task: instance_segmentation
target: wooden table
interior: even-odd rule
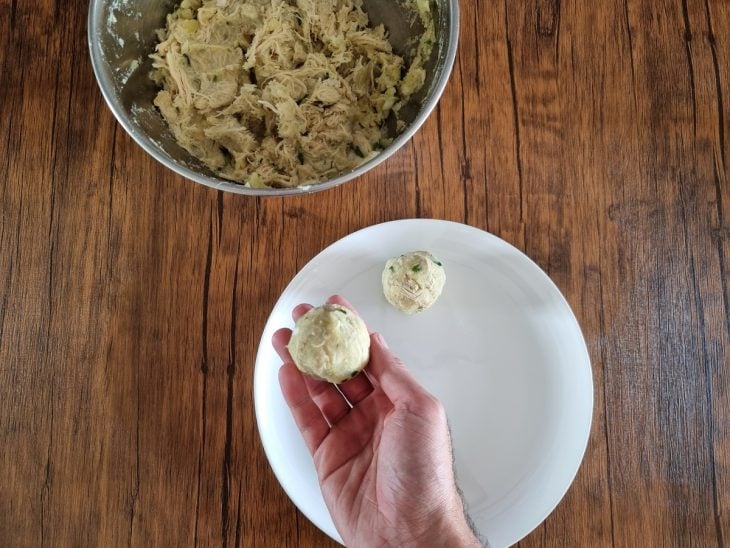
[[[333,190],[293,199],[254,199],[213,191],[180,178],[147,156],[116,123],[97,89],[86,50],[86,2],[0,0],[0,529],[1,546],[185,546],[189,545],[322,546],[330,542],[296,510],[276,481],[265,459],[256,429],[252,398],[253,361],[262,329],[276,298],[299,268],[324,247],[355,230],[386,220],[414,217],[450,219],[486,229],[522,249],[550,274],[574,308],[589,345],[595,384],[595,410],[590,442],[580,472],[561,504],[521,546],[710,546],[730,543],[730,384],[728,379],[730,230],[730,4],[727,0],[513,1],[462,0],[461,39],[456,67],[440,105],[409,144],[366,177]]]

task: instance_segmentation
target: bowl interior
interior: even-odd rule
[[[144,149],[168,167],[187,177],[209,186],[240,193],[261,194],[287,194],[308,189],[253,189],[219,178],[202,163],[177,144],[165,121],[152,103],[159,89],[148,77],[153,65],[148,55],[153,52],[157,41],[156,29],[164,27],[166,15],[175,8],[180,0],[92,0],[89,17],[89,44],[96,75],[106,99],[115,115],[130,134]],[[430,58],[425,65],[427,76],[424,86],[401,111],[401,117],[406,123],[406,128],[397,136],[393,125],[391,137],[397,137],[394,142],[377,156],[362,166],[333,180],[311,186],[312,190],[327,188],[356,176],[384,160],[405,142],[423,121],[434,104],[442,86],[443,73],[450,70],[455,49],[453,12],[450,0],[430,0],[434,21],[436,42]],[[413,12],[392,0],[362,0],[372,25],[384,24],[389,33],[389,38],[396,53],[408,59],[414,36],[418,36],[423,29],[419,20],[414,21]]]

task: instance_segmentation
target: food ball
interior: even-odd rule
[[[339,384],[357,375],[367,364],[369,360],[370,339],[367,327],[358,315],[345,307],[335,304],[326,304],[311,309],[297,320],[288,345],[288,349],[295,364],[300,371],[315,378]]]
[[[407,314],[413,314],[431,307],[441,294],[445,281],[445,273],[442,263],[427,251],[413,251],[388,260],[382,274],[383,291],[386,298],[393,306]]]

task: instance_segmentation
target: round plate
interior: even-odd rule
[[[275,305],[264,330],[257,355],[254,378],[254,400],[259,431],[267,457],[281,485],[300,510],[330,537],[341,542],[322,498],[312,460],[281,394],[277,376],[281,361],[269,343],[275,329],[292,325],[291,310],[300,303],[322,304],[329,295],[340,293],[354,305],[372,330],[378,331],[419,380],[444,403],[452,431],[456,473],[469,513],[481,535],[495,547],[514,544],[541,523],[560,501],[576,474],[586,448],[592,416],[593,390],[590,362],[583,336],[569,305],[547,275],[523,253],[493,235],[466,225],[444,221],[415,219],[385,223],[360,230],[327,247],[297,274]],[[382,294],[381,273],[386,259],[411,250],[430,250],[443,264],[447,274],[443,294],[431,309],[410,317],[391,307]]]

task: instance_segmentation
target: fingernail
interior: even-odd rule
[[[377,333],[378,342],[385,348],[389,349],[389,347],[382,335],[379,333]]]

